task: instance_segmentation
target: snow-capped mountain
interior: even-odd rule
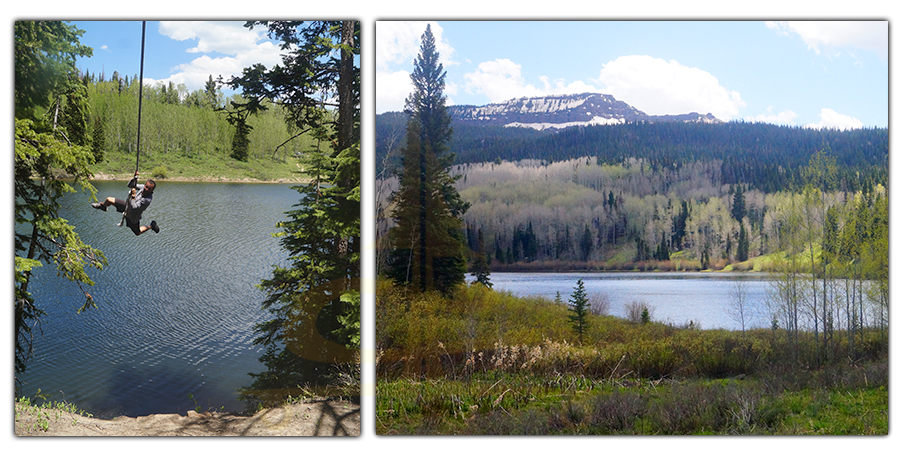
[[[527,127],[540,130],[581,125],[598,125],[645,121],[650,122],[682,121],[716,123],[720,121],[710,114],[693,113],[678,115],[651,116],[609,95],[596,93],[582,93],[582,94],[521,98],[483,106],[451,106],[447,108],[455,121],[468,121],[510,127]]]

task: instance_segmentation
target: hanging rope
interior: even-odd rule
[[[140,67],[139,90],[138,118],[137,137],[137,144],[136,165],[135,172],[139,170],[141,136],[141,122],[142,100],[143,74],[144,59],[145,39],[146,21],[142,21],[142,35],[141,52]]]
[[[145,42],[146,21],[142,21],[142,37],[141,48],[140,67],[139,86],[138,109],[137,142],[135,174],[139,171],[140,154],[141,144],[141,120],[142,104],[143,74]],[[131,198],[133,197],[134,187],[129,192],[126,202],[125,210],[118,226],[122,226],[125,221],[125,217],[130,208]]]

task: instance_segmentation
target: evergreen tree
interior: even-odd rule
[[[210,107],[215,110],[218,106],[218,90],[219,90],[217,82],[213,78],[210,74],[207,81],[205,84],[204,92],[206,100]]]
[[[576,333],[580,342],[587,327],[588,301],[583,281],[580,277],[569,301],[570,305],[568,318],[573,329]]]
[[[733,218],[738,222],[742,221],[746,213],[746,204],[742,188],[739,184],[735,189],[732,202],[732,208],[731,213]]]
[[[294,188],[301,194],[295,209],[286,213],[289,220],[279,223],[282,246],[290,253],[290,267],[275,267],[272,277],[261,281],[260,288],[267,294],[263,305],[276,316],[254,327],[256,344],[265,345],[265,353],[260,359],[266,366],[265,372],[253,374],[255,381],[244,391],[243,398],[273,401],[309,384],[326,384],[349,363],[352,371],[359,372],[357,359],[360,342],[360,161],[358,121],[354,118],[358,110],[358,68],[353,65],[358,46],[358,22],[314,22],[301,28],[303,22],[251,22],[247,27],[263,24],[287,46],[282,59],[285,64],[321,67],[323,71],[297,69],[295,75],[270,74],[260,65],[245,69],[243,77],[231,80],[244,86],[248,104],[262,103],[263,99],[256,94],[274,87],[291,95],[293,111],[285,117],[289,127],[317,133],[321,137],[331,137],[336,145],[331,155],[315,152],[305,155],[306,173],[312,177],[309,183]],[[322,94],[316,87],[337,92],[340,98],[349,98],[350,104],[340,106],[337,120],[324,118],[331,117],[316,98],[301,99],[304,93]],[[341,123],[355,125],[348,130],[334,126]],[[340,60],[335,60],[335,50],[341,50]],[[302,107],[312,107],[314,111],[303,111]],[[255,110],[245,104],[245,111]]]
[[[465,241],[461,217],[468,205],[462,201],[453,185],[456,180],[448,173],[454,156],[447,153],[452,131],[443,93],[445,76],[429,25],[423,35],[421,47],[411,77],[415,89],[406,100],[407,130],[399,188],[392,197],[395,207],[393,216],[396,226],[388,232],[391,248],[387,266],[388,276],[419,291],[437,290],[445,294],[465,279]]]
[[[67,138],[67,130],[62,124],[80,128],[86,119],[80,107],[64,107],[64,96],[83,87],[75,73],[75,56],[89,56],[92,52],[90,48],[80,45],[79,38],[84,32],[62,21],[16,21],[15,26],[15,162],[14,166],[15,260],[15,291],[14,314],[15,344],[15,377],[17,386],[33,349],[33,329],[44,312],[35,306],[35,300],[29,288],[32,278],[31,270],[46,263],[54,265],[58,275],[76,283],[84,294],[85,302],[80,311],[96,304],[82,286],[94,284],[86,272],[87,267],[101,268],[107,263],[103,253],[85,244],[76,232],[75,227],[59,216],[61,195],[77,191],[71,185],[56,176],[70,176],[95,200],[96,189],[86,180],[91,176],[89,165],[93,159],[84,133],[77,144]],[[73,113],[74,117],[67,117],[67,112]]]
[[[667,239],[665,233],[663,233],[661,241],[658,245],[654,257],[657,260],[661,261],[665,261],[670,259],[670,252]]]
[[[263,280],[259,287],[267,293],[263,306],[277,317],[255,326],[255,344],[266,346],[266,352],[259,360],[267,366],[267,372],[252,374],[255,380],[244,395],[265,400],[268,390],[288,390],[309,384],[324,385],[328,383],[333,365],[353,362],[353,352],[360,345],[360,266],[359,207],[360,199],[359,148],[352,146],[334,158],[312,152],[306,155],[305,164],[314,178],[307,184],[295,187],[302,197],[295,209],[286,213],[289,220],[279,223],[282,246],[290,253],[291,266],[274,268],[272,277]]]
[[[232,100],[230,108],[226,109],[226,120],[236,128],[232,139],[231,158],[240,161],[247,161],[249,158],[249,151],[250,143],[249,136],[253,128],[247,121],[250,115],[256,114],[256,110],[243,108],[242,104]]]
[[[740,225],[737,246],[736,256],[737,260],[742,262],[747,260],[749,257],[749,242],[748,235],[742,222]]]
[[[471,275],[475,277],[475,282],[480,283],[485,286],[491,288],[492,284],[490,281],[490,268],[484,243],[483,234],[480,228],[477,233],[477,248],[473,257],[472,267],[472,271]]]
[[[593,239],[590,228],[586,224],[579,242],[579,246],[582,252],[583,260],[585,261],[589,260],[591,252],[593,248]]]

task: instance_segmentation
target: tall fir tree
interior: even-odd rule
[[[285,44],[284,66],[268,72],[261,64],[246,68],[242,77],[232,79],[230,83],[243,85],[246,100],[244,111],[251,110],[277,91],[286,95],[287,125],[299,133],[313,132],[318,138],[331,142],[333,153],[309,152],[303,161],[310,182],[294,188],[300,193],[300,201],[294,209],[286,213],[288,219],[278,224],[282,246],[290,254],[290,266],[275,268],[271,277],[263,280],[259,286],[267,295],[263,306],[274,314],[274,318],[255,326],[255,343],[266,347],[260,361],[267,365],[264,372],[254,374],[254,382],[244,389],[243,398],[276,403],[283,396],[302,393],[301,386],[330,384],[348,369],[358,375],[358,353],[360,342],[360,267],[361,248],[360,221],[359,72],[353,58],[359,54],[359,23],[354,21],[336,22],[248,22],[250,28],[261,25]],[[322,106],[322,101],[316,98],[323,91],[337,91],[324,102],[338,109],[337,115]]]
[[[741,185],[737,185],[735,189],[733,196],[731,213],[733,218],[738,222],[742,221],[746,213],[746,202],[743,191]]]
[[[579,278],[575,288],[569,301],[570,305],[568,319],[580,342],[587,327],[587,317],[589,310],[589,304],[583,280]]]
[[[742,262],[748,260],[749,256],[749,238],[745,228],[743,222],[740,223],[739,232],[736,256],[737,260]]]
[[[490,266],[488,254],[486,251],[482,230],[480,228],[477,233],[477,243],[472,262],[471,276],[475,277],[475,281],[484,285],[491,289],[493,285],[490,281]]]
[[[454,186],[455,178],[448,173],[455,157],[448,153],[452,132],[450,116],[445,106],[444,86],[445,74],[435,47],[435,41],[429,25],[423,35],[419,54],[414,63],[414,70],[411,77],[415,89],[406,100],[407,128],[407,142],[403,152],[403,161],[399,188],[392,197],[395,207],[393,214],[396,226],[389,231],[390,248],[386,271],[389,277],[418,291],[437,290],[445,294],[464,281],[466,268],[462,216],[468,206],[460,197]]]

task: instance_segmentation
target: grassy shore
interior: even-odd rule
[[[303,167],[295,160],[251,159],[245,162],[235,160],[226,156],[188,156],[172,154],[156,154],[140,157],[140,170],[142,178],[152,178],[156,180],[217,182],[254,182],[299,183],[309,179],[303,173]],[[95,180],[127,180],[134,175],[136,160],[135,155],[108,154],[103,161],[93,166]]]
[[[869,331],[850,349],[843,334],[837,334],[828,360],[821,359],[813,334],[802,334],[794,341],[782,330],[760,329],[744,332],[680,327],[652,322],[643,324],[603,315],[590,315],[587,331],[579,337],[568,324],[565,304],[492,291],[479,285],[460,288],[450,299],[436,294],[412,295],[386,281],[377,283],[376,431],[380,434],[882,434],[888,433],[888,385],[887,342],[883,332]]]

